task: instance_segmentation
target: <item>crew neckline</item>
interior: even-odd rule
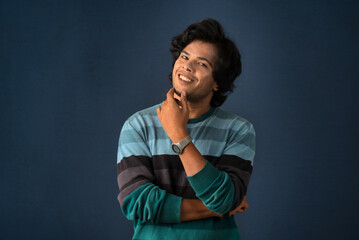
[[[188,124],[191,124],[200,122],[206,119],[211,116],[214,112],[216,108],[215,107],[211,107],[209,111],[208,111],[202,115],[196,118],[193,118],[188,120]]]

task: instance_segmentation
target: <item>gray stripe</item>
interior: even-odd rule
[[[120,192],[118,196],[118,201],[120,202],[121,208],[126,197],[139,187],[143,185],[144,184],[148,183],[148,181],[144,179],[143,179],[125,188],[120,190]]]
[[[148,181],[149,182],[154,182],[155,180],[154,176],[153,176],[151,171],[145,166],[136,166],[138,167],[134,167],[128,168],[120,173],[119,175],[118,173],[118,184],[121,191],[126,185],[130,185],[133,181],[133,183],[137,182],[142,179],[144,179]]]

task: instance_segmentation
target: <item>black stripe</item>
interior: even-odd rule
[[[219,159],[215,160],[218,161],[215,165],[214,163],[215,167],[217,164],[222,165],[224,165],[236,168],[252,173],[253,167],[251,161],[247,160],[245,160],[237,156],[233,155],[222,155]]]
[[[129,168],[134,167],[141,166],[145,166],[153,172],[152,169],[152,158],[147,156],[137,156],[131,155],[131,156],[123,158],[120,163],[117,164],[117,172],[118,174],[123,171]]]
[[[232,179],[234,183],[235,187],[235,189],[237,197],[234,207],[233,206],[232,210],[239,206],[242,201],[244,196],[246,195],[247,189],[247,185],[245,185],[242,179],[235,178],[234,179],[232,178],[234,177],[230,176]],[[233,180],[235,179],[237,180]]]
[[[164,184],[158,186],[160,187],[160,188],[167,191],[167,192],[184,198],[193,199],[197,199],[196,195],[194,191],[191,186],[185,186],[179,187],[181,186],[176,186]]]
[[[238,168],[248,172],[251,173],[253,168],[250,160],[245,160],[237,156],[231,155],[222,155],[221,157],[209,156],[204,155],[203,157],[207,160],[213,165],[216,166],[217,164],[230,166],[231,167]],[[182,163],[178,155],[156,155],[154,156],[153,157],[153,169],[171,169],[184,170]]]
[[[159,169],[169,169],[184,170],[182,163],[179,156],[177,155],[169,155],[163,154],[165,155],[154,155],[153,158],[153,168],[154,170]],[[207,160],[212,164],[215,166],[219,159],[219,157],[207,156],[202,156]]]
[[[182,163],[178,155],[154,155],[153,158],[153,168],[154,170],[161,169],[169,169],[184,170]]]
[[[151,182],[170,193],[186,198],[196,199],[195,193],[188,181],[181,161],[178,155],[156,155],[151,158],[146,156],[132,156],[123,158],[118,165],[118,174],[127,169],[140,166],[145,166],[152,175],[144,176],[149,174],[140,175],[132,179],[128,179],[128,182],[123,185],[121,189],[124,189],[142,180],[142,181],[146,179],[146,182]],[[228,173],[234,183],[237,194],[237,202],[236,206],[239,205],[242,198],[246,193],[250,175],[253,168],[250,161],[231,155],[224,155],[220,157],[206,156],[203,157],[218,169]]]

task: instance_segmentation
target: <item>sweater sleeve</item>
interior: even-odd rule
[[[224,214],[228,212],[232,207],[236,199],[234,185],[229,177],[226,173],[215,168],[212,164],[207,161],[207,162],[203,169],[194,175],[188,178],[189,182],[196,193],[196,195],[204,204],[208,209],[215,212],[219,214]]]
[[[189,181],[197,196],[207,207],[209,209],[219,214],[224,214],[237,207],[241,202],[246,193],[252,169],[252,164],[254,156],[255,142],[255,133],[252,125],[248,123],[248,124],[242,126],[238,129],[230,134],[222,155],[215,161],[214,165],[207,161],[207,162],[203,169],[195,175],[187,178]]]
[[[180,223],[180,207],[182,198],[178,196],[169,193],[155,185],[155,179],[152,167],[152,155],[146,143],[144,135],[141,130],[134,128],[130,121],[126,121],[122,129],[119,140],[119,145],[117,159],[117,178],[120,191],[118,198],[124,215],[130,220],[136,220],[141,222],[160,223]]]

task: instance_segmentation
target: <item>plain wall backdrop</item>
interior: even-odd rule
[[[138,1],[98,0],[92,1],[0,0],[0,104],[1,108],[0,141],[0,239],[130,239],[133,232],[132,223],[124,217],[117,201],[116,158],[118,136],[124,121],[135,112],[163,101],[170,86],[168,76],[171,70],[170,39],[181,32],[190,24],[208,17],[214,18],[221,22],[229,37],[235,41],[242,55],[243,72],[236,82],[237,88],[222,107],[246,118],[254,124],[257,134],[257,150],[252,178],[247,196],[250,207],[247,213],[235,216],[243,240],[332,239],[357,239],[359,190],[359,129],[358,72],[359,58],[359,1],[234,0],[220,1]]]

